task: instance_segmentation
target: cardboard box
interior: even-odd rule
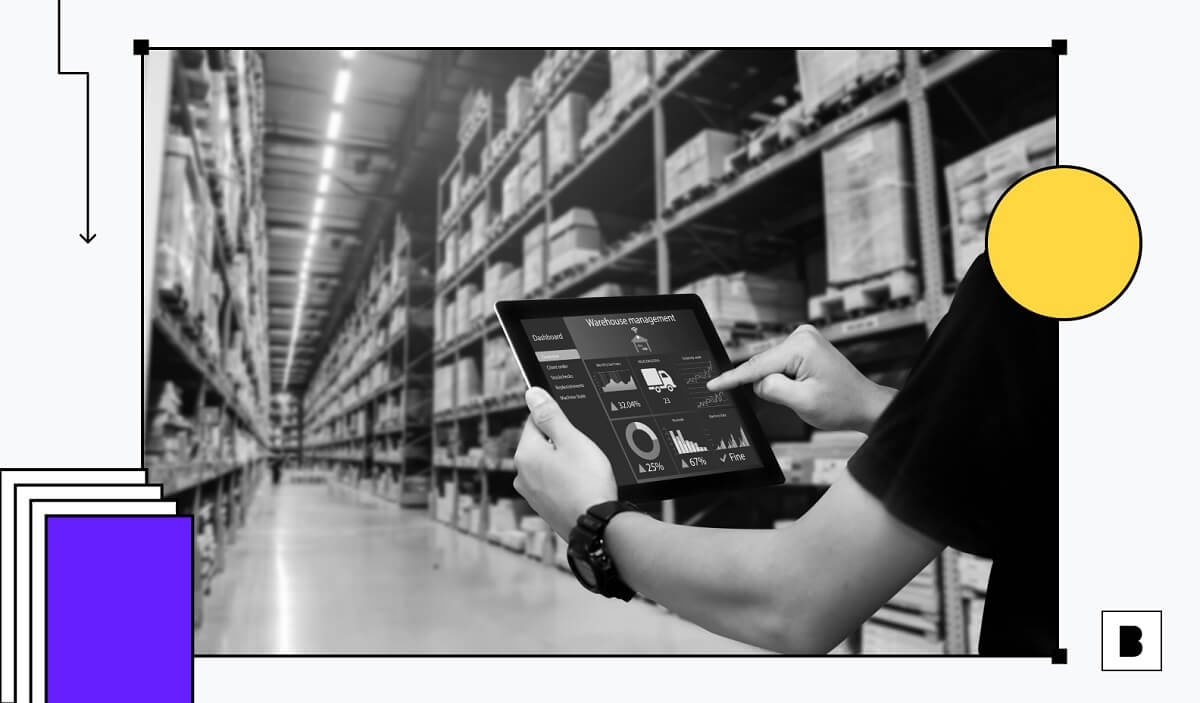
[[[460,335],[470,329],[473,320],[473,316],[472,299],[478,294],[479,290],[477,285],[473,283],[462,283],[459,287],[456,292],[455,306],[458,317],[457,328]]]
[[[519,164],[520,168],[523,172],[540,165],[542,158],[542,130],[537,130],[532,133],[522,146],[519,153]]]
[[[579,263],[585,262],[600,256],[605,246],[605,239],[595,216],[592,211],[582,208],[573,208],[553,222],[550,227],[550,242],[548,252],[548,269],[547,274],[551,279],[560,272]]]
[[[544,223],[536,226],[524,235],[523,283],[522,292],[528,295],[539,289],[543,283],[543,270],[548,245],[545,240],[547,233],[547,227]]]
[[[510,133],[516,133],[529,117],[532,111],[533,95],[533,85],[530,77],[520,76],[513,81],[506,93],[506,130]]]
[[[944,171],[950,212],[952,248],[956,280],[961,280],[972,263],[984,250],[987,222],[996,204],[1007,188],[1029,172],[1055,164],[1057,160],[1056,140],[1057,136],[1056,118],[1051,118],[1008,136],[946,167]]]
[[[456,381],[455,396],[456,403],[460,406],[478,399],[481,393],[481,382],[479,366],[476,360],[471,357],[462,357],[454,365],[454,376]]]
[[[805,283],[799,280],[746,272],[729,274],[715,274],[678,288],[676,293],[694,293],[702,299],[711,318],[716,322],[738,322],[792,324],[804,321],[806,316],[807,300]]]
[[[638,286],[612,282],[608,282],[599,285],[580,294],[579,297],[583,298],[649,295],[655,294],[652,286]]]
[[[474,240],[476,249],[481,249],[486,242],[488,226],[490,222],[490,214],[487,199],[485,198],[471,210],[470,220],[472,236]]]
[[[167,137],[167,147],[162,176],[162,191],[155,256],[157,288],[194,305],[198,303],[195,279],[197,271],[196,260],[200,243],[209,238],[204,232],[211,227],[211,207],[207,201],[207,186],[201,180],[195,161],[196,157],[189,139],[173,135]]]
[[[905,131],[898,121],[891,120],[865,127],[823,151],[824,191],[828,280],[832,284],[849,283],[881,275],[913,265],[915,258],[913,223]]]
[[[801,98],[807,112],[811,115],[827,104],[840,98],[846,90],[863,81],[869,81],[890,70],[897,69],[900,63],[900,52],[896,50],[797,50],[796,55],[800,84]]]
[[[590,103],[586,95],[578,93],[567,93],[553,106],[548,115],[547,142],[547,168],[551,177],[578,161],[580,156],[580,143],[586,128]]]
[[[723,175],[726,157],[737,148],[737,136],[731,133],[713,129],[704,129],[667,157],[664,167],[665,173],[665,202],[670,203],[694,188],[712,182]]]
[[[501,217],[505,220],[512,218],[519,212],[522,204],[521,193],[521,172],[519,167],[514,167],[504,176],[502,184],[501,209]]]
[[[520,199],[523,207],[527,204],[538,199],[543,189],[543,183],[542,172],[540,168],[534,168],[525,172],[522,177],[521,184],[521,195]]]
[[[650,51],[643,49],[624,49],[620,50],[610,50],[609,54],[611,70],[611,93],[614,112],[619,112],[635,98],[649,89],[650,83]]]
[[[605,93],[591,105],[587,117],[586,128],[580,143],[580,149],[588,149],[599,139],[599,135],[607,130],[613,115],[611,93]]]

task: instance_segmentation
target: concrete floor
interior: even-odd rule
[[[226,569],[214,579],[212,594],[204,600],[204,621],[195,638],[196,654],[610,653],[623,654],[676,653],[755,653],[756,649],[716,636],[645,602],[622,603],[588,594],[567,574],[433,522],[422,510],[401,510],[337,486],[286,484],[266,487],[256,496],[246,525],[226,553]]]

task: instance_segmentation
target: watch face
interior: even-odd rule
[[[585,559],[578,558],[574,553],[568,553],[568,560],[573,572],[585,587],[594,590],[597,586],[597,579],[591,564]]]

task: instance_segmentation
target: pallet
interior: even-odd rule
[[[854,82],[843,87],[836,96],[825,100],[814,108],[809,109],[806,116],[817,125],[827,124],[848,113],[860,104],[898,83],[902,77],[901,67],[897,65],[868,76],[859,76]]]
[[[549,278],[545,285],[550,290],[555,290],[562,284],[576,277],[582,273],[597,260],[604,257],[605,253],[602,252],[572,264],[551,276]]]
[[[664,215],[669,217],[680,210],[714,192],[719,184],[716,182],[710,182],[704,184],[698,185],[679,195],[667,205],[664,211]]]
[[[910,270],[897,270],[881,276],[829,290],[825,294],[809,298],[809,319],[814,324],[821,325],[878,311],[906,306],[916,301],[919,294],[918,276]]]
[[[647,86],[645,89],[627,99],[623,105],[613,114],[610,125],[610,129],[614,129],[624,123],[637,110],[649,100],[649,89]]]
[[[728,320],[714,319],[713,323],[723,344],[730,346],[739,346],[751,341],[757,341],[780,336],[786,334],[790,330],[791,325],[779,322],[749,322],[742,320]]]

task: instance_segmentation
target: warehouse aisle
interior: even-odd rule
[[[758,651],[705,631],[644,602],[622,603],[589,595],[567,574],[488,544],[431,520],[422,511],[402,511],[341,487],[309,484],[287,484],[274,488],[267,484],[255,499],[247,524],[227,553],[226,570],[214,580],[212,595],[204,600],[204,623],[195,635],[197,654],[360,653],[742,653]]]

